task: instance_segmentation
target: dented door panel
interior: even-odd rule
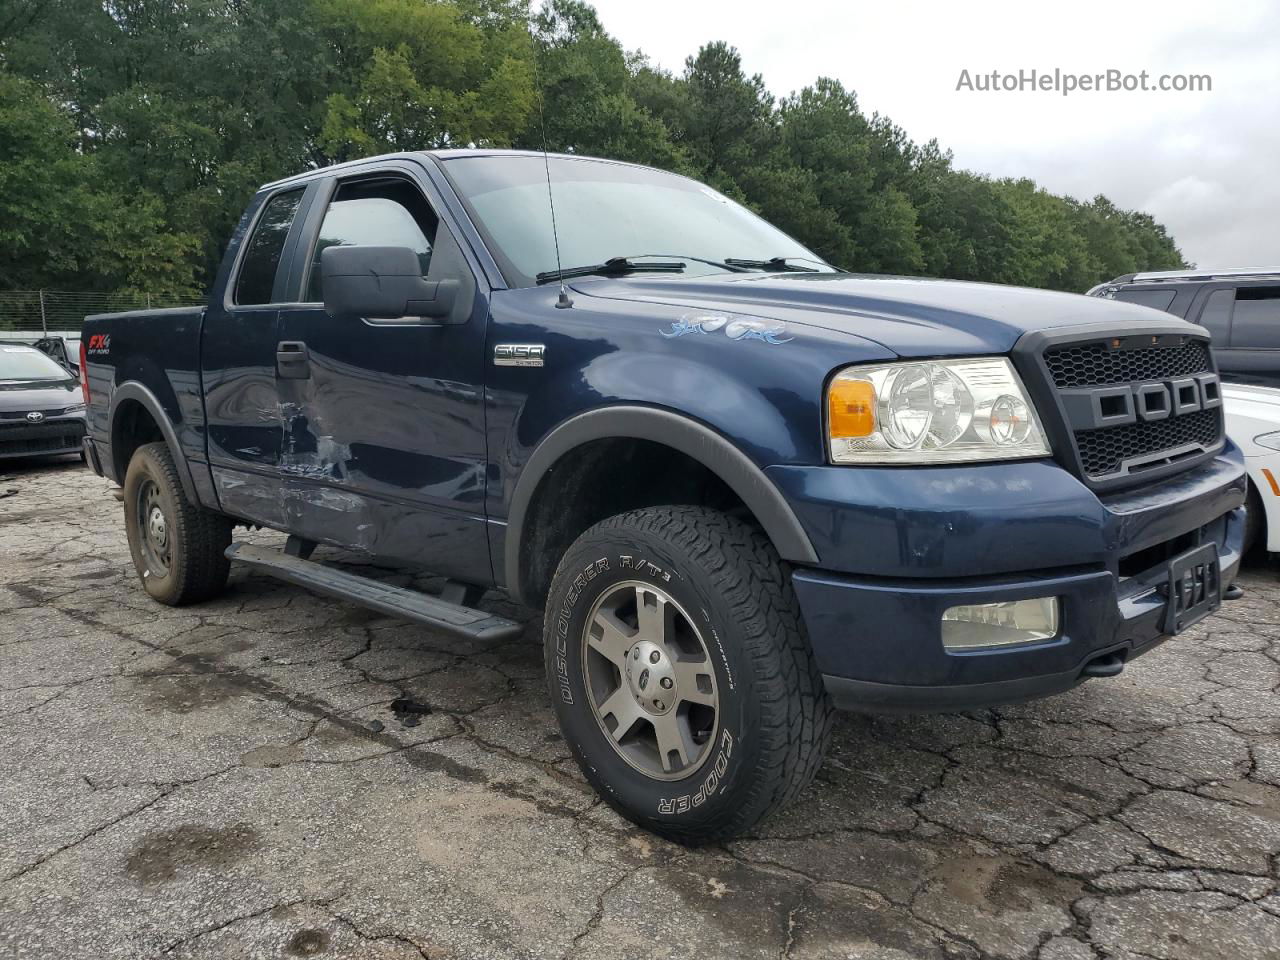
[[[488,311],[487,288],[482,288],[444,218],[429,224],[422,238],[430,277],[446,274],[463,282],[458,314],[446,322],[374,321],[331,317],[318,300],[322,293],[312,277],[319,249],[334,242],[401,242],[402,233],[384,238],[377,215],[367,222],[360,204],[390,181],[392,196],[427,205],[414,211],[419,224],[440,208],[439,198],[414,165],[401,164],[322,184],[294,256],[293,275],[299,302],[281,306],[279,340],[305,346],[305,375],[276,379],[282,434],[278,489],[285,529],[308,539],[335,544],[473,583],[492,582],[485,516],[484,343]],[[346,198],[351,201],[333,236],[327,236],[326,215]],[[390,234],[405,226],[392,221]]]

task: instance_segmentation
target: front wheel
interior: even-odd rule
[[[165,442],[140,445],[129,462],[123,487],[123,500],[128,540],[135,568],[147,593],[162,604],[178,606],[209,599],[224,589],[230,566],[224,553],[231,540],[232,523],[224,516],[191,503],[185,496],[173,458]]]
[[[682,843],[710,842],[738,835],[790,800],[809,783],[820,764],[831,727],[832,710],[805,636],[797,603],[784,567],[768,540],[756,529],[718,512],[699,507],[675,506],[644,509],[610,518],[589,529],[568,549],[552,583],[544,625],[547,671],[561,728],[585,776],[608,803],[635,823]]]

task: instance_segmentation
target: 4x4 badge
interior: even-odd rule
[[[541,344],[497,344],[494,351],[494,362],[495,366],[540,367],[544,366],[545,346]]]

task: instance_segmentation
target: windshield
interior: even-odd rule
[[[549,161],[562,265],[566,270],[622,257],[634,260],[648,255],[670,260],[688,257],[686,270],[672,276],[694,276],[733,271],[735,267],[718,265],[727,258],[769,261],[782,257],[823,271],[832,269],[806,248],[754,214],[705,185],[683,177],[646,168],[598,160],[551,157]],[[557,270],[544,158],[537,156],[479,156],[448,159],[445,166],[510,282],[518,286],[533,285],[538,274]]]
[[[70,372],[35,348],[15,345],[0,345],[0,380],[19,381],[54,380],[65,380],[71,378]]]

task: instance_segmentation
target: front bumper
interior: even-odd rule
[[[821,570],[797,570],[792,576],[814,653],[837,707],[875,712],[959,710],[1030,699],[1066,690],[1089,677],[1117,674],[1125,663],[1162,642],[1166,560],[1204,542],[1217,544],[1223,584],[1230,584],[1238,572],[1244,531],[1244,477],[1238,452],[1231,451],[1196,469],[1150,487],[1094,499],[1094,512],[1075,514],[1075,539],[1087,539],[1087,527],[1106,544],[1106,559],[1020,574],[984,571],[976,559],[967,576],[876,577]],[[1061,629],[1054,639],[1023,646],[950,653],[942,645],[941,618],[946,608],[1046,596],[1061,597]],[[1008,549],[990,556],[1056,554],[1061,546],[1048,542],[1065,520],[1052,503],[1039,502],[1043,524],[1022,512],[1019,502],[1007,506],[1020,519],[1002,531]],[[948,523],[965,530],[965,517],[951,510]],[[895,539],[882,546],[892,556]]]
[[[83,416],[49,418],[38,423],[18,422],[11,421],[0,424],[0,459],[31,458],[81,453],[82,439],[85,435],[85,420]]]

